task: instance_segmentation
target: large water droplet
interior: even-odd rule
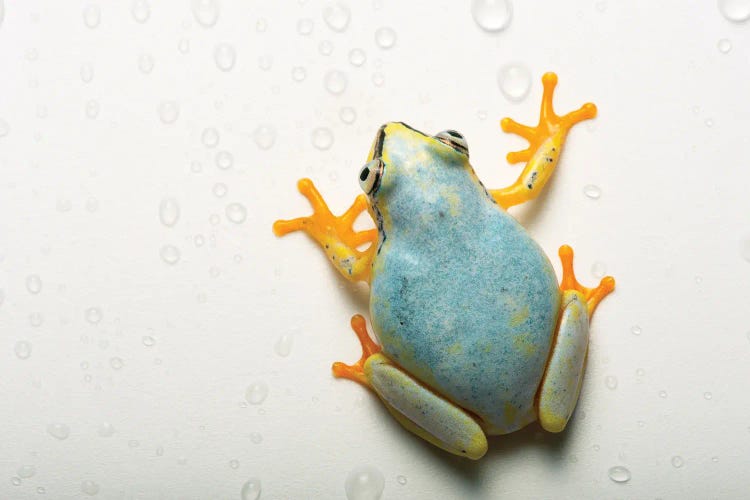
[[[592,200],[596,200],[600,198],[602,193],[600,188],[595,185],[590,184],[583,187],[583,191],[584,195]]]
[[[180,206],[176,199],[170,197],[162,199],[159,206],[159,217],[162,224],[167,227],[171,227],[175,226],[179,219],[180,215]]]
[[[101,489],[98,484],[90,480],[86,480],[81,483],[81,491],[85,494],[91,496],[97,495]]]
[[[332,131],[327,128],[321,127],[313,130],[311,137],[312,143],[314,147],[320,150],[326,150],[330,148],[333,144],[334,138]]]
[[[98,324],[102,320],[103,316],[101,308],[97,307],[91,307],[86,309],[84,315],[87,322],[91,324]]]
[[[512,5],[509,0],[473,0],[471,8],[472,16],[479,27],[484,30],[490,32],[498,32],[503,30],[510,24],[512,17]]]
[[[388,27],[382,27],[377,29],[375,33],[375,40],[378,46],[383,49],[390,49],[395,45],[397,38],[396,32],[392,28]]]
[[[341,32],[345,31],[349,24],[351,16],[350,10],[347,6],[337,2],[338,3],[331,3],[325,6],[323,10],[323,17],[329,28],[336,32]]]
[[[164,262],[170,265],[175,265],[180,259],[181,254],[178,248],[173,245],[164,245],[160,250],[160,256]]]
[[[161,121],[165,124],[171,124],[175,122],[179,116],[179,104],[175,101],[163,101],[158,107],[158,114]]]
[[[348,500],[376,500],[380,499],[385,486],[385,479],[382,473],[376,468],[372,466],[363,466],[353,469],[347,476],[345,483],[345,491]]]
[[[229,71],[234,67],[236,60],[236,52],[235,47],[227,43],[220,43],[215,47],[214,54],[214,59],[216,64],[219,69],[225,72]]]
[[[233,156],[230,152],[222,150],[217,152],[215,158],[215,163],[219,169],[226,170],[232,167],[234,160]]]
[[[353,124],[356,119],[357,115],[355,109],[351,107],[342,107],[339,112],[339,117],[343,123],[348,124]]]
[[[750,19],[750,0],[718,0],[718,8],[722,15],[728,20],[734,22],[743,22]]]
[[[105,422],[100,425],[97,432],[100,437],[110,437],[115,434],[115,429],[113,425],[109,423]]]
[[[131,11],[133,17],[135,21],[142,24],[146,22],[149,18],[151,13],[151,8],[148,0],[133,0]]]
[[[26,277],[26,287],[29,293],[34,294],[39,294],[42,289],[42,282],[40,276],[33,274]]]
[[[298,34],[305,36],[309,35],[313,32],[314,26],[314,21],[308,18],[303,18],[298,21],[297,26],[297,30]]]
[[[293,342],[293,336],[289,334],[284,334],[280,336],[275,345],[275,350],[276,354],[282,357],[286,357],[290,354]]]
[[[24,360],[29,358],[31,354],[32,350],[32,346],[30,342],[26,341],[17,341],[14,347],[14,351],[17,358]]]
[[[605,384],[608,389],[612,390],[616,389],[618,385],[618,381],[616,377],[612,376],[609,376],[605,377]]]
[[[349,53],[348,57],[350,63],[354,66],[359,67],[363,65],[366,61],[367,57],[365,51],[359,48],[353,48]]]
[[[154,68],[155,62],[153,57],[149,54],[140,54],[138,61],[138,68],[141,73],[146,74],[150,74]]]
[[[631,475],[630,471],[626,468],[622,466],[615,466],[610,468],[608,472],[609,478],[613,481],[617,483],[625,483],[631,479]]]
[[[531,87],[531,73],[525,65],[521,64],[509,64],[500,68],[497,75],[497,79],[498,85],[504,96],[511,101],[518,102],[522,101],[528,94]]]
[[[220,13],[220,9],[218,0],[192,0],[191,4],[194,17],[201,26],[209,28],[214,26],[217,22]]]
[[[684,465],[684,461],[682,457],[680,456],[673,456],[671,459],[671,464],[676,468],[680,468]]]
[[[66,424],[62,423],[52,423],[47,426],[47,432],[53,437],[59,440],[64,440],[68,438],[70,433],[70,429]]]
[[[36,467],[33,465],[23,465],[18,469],[17,473],[20,478],[27,479],[33,477],[36,473]]]
[[[340,95],[346,90],[348,82],[346,75],[342,72],[337,70],[332,70],[327,72],[324,78],[324,84],[327,91],[334,95]]]
[[[254,405],[258,405],[262,403],[266,398],[268,394],[269,390],[267,385],[264,381],[259,381],[251,384],[247,389],[245,394],[245,398],[247,402]]]
[[[93,29],[97,27],[100,23],[101,19],[101,14],[100,7],[95,4],[89,4],[84,7],[83,14],[83,20],[85,25],[89,28]]]
[[[730,52],[732,48],[732,44],[730,40],[726,39],[720,39],[717,44],[717,48],[721,53],[726,54]]]
[[[261,490],[261,484],[260,479],[256,478],[252,478],[247,481],[243,484],[241,491],[241,500],[257,500],[260,498]]]
[[[80,74],[81,80],[85,83],[89,83],[93,80],[94,74],[94,66],[90,63],[85,63],[81,65]]]
[[[210,148],[214,148],[219,144],[220,138],[219,132],[216,128],[210,127],[203,130],[201,136],[201,141],[205,147]]]
[[[267,150],[271,148],[274,144],[276,139],[276,132],[274,127],[269,124],[260,124],[253,133],[253,139],[255,143],[260,149]]]

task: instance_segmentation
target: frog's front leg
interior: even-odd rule
[[[560,286],[562,293],[561,314],[548,363],[537,397],[538,418],[543,428],[551,432],[559,432],[564,429],[575,407],[582,383],[589,338],[589,325],[591,317],[598,303],[614,289],[615,281],[611,276],[604,277],[598,286],[592,289],[585,287],[577,282],[573,270],[573,251],[569,246],[565,245],[560,248],[559,253],[563,267],[563,276]]]
[[[348,210],[340,216],[334,216],[310,179],[301,179],[298,183],[298,189],[309,201],[314,211],[312,216],[293,219],[276,221],[273,226],[274,233],[279,237],[294,231],[302,230],[318,242],[332,263],[343,276],[352,281],[369,281],[372,259],[376,251],[377,229],[354,231],[353,223],[368,205],[366,195],[359,195]],[[368,247],[361,251],[357,248],[369,243]]]
[[[484,432],[477,421],[468,413],[428,388],[397,366],[386,356],[380,352],[380,347],[371,340],[367,332],[364,318],[360,315],[355,315],[350,324],[361,342],[363,353],[359,361],[352,366],[339,362],[333,364],[334,376],[352,379],[374,390],[392,415],[408,430],[434,445],[448,452],[475,460],[481,458],[487,452],[487,441]]]
[[[593,103],[586,103],[579,109],[560,117],[553,111],[553,95],[557,80],[556,73],[547,72],[542,79],[544,89],[539,121],[536,127],[522,125],[509,118],[504,118],[501,122],[502,131],[518,134],[529,141],[529,147],[525,150],[508,153],[507,158],[509,163],[527,162],[518,179],[509,187],[489,191],[497,203],[504,208],[520,204],[537,196],[553,173],[563,148],[568,131],[576,123],[596,116],[597,109]]]

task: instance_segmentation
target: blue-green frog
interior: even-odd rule
[[[487,452],[487,435],[511,433],[537,420],[546,431],[559,432],[565,428],[577,401],[583,377],[591,316],[598,302],[614,289],[614,278],[606,276],[595,289],[579,285],[573,272],[571,247],[560,247],[563,275],[559,285],[552,266],[543,250],[505,209],[536,197],[554,171],[571,125],[596,115],[596,108],[591,102],[562,117],[553,113],[552,98],[558,77],[548,72],[542,79],[544,89],[539,124],[530,128],[505,117],[501,122],[502,130],[519,134],[530,142],[527,149],[507,155],[509,163],[527,162],[517,181],[505,189],[485,189],[470,164],[467,142],[459,132],[449,130],[430,136],[397,121],[380,127],[359,178],[363,193],[343,215],[334,217],[310,180],[302,179],[297,186],[315,210],[312,216],[275,222],[274,231],[279,236],[301,229],[318,242],[331,262],[345,278],[370,284],[370,319],[378,344],[369,337],[362,315],[355,315],[350,322],[362,345],[363,355],[356,364],[333,363],[333,375],[357,381],[373,390],[403,427],[446,451],[472,459],[479,459]],[[377,227],[359,232],[353,228],[354,221],[366,208]]]

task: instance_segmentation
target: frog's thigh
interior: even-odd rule
[[[575,407],[582,383],[589,336],[589,326],[587,306],[583,294],[574,290],[566,290],[563,295],[562,305],[563,309],[557,333],[545,374],[540,387],[538,403],[538,416],[543,429],[552,432],[559,432],[564,429]]]
[[[487,452],[487,442],[485,434],[475,419],[462,409],[431,391],[394,364],[384,354],[374,354],[367,359],[364,368],[365,375],[370,385],[378,395],[391,413],[405,428],[429,442],[451,453],[477,460]]]

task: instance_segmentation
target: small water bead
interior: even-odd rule
[[[305,36],[309,35],[313,32],[314,26],[314,21],[308,18],[303,18],[298,21],[297,26],[297,30],[298,34]]]
[[[99,201],[95,198],[92,197],[87,199],[85,205],[85,209],[90,213],[94,213],[98,210],[99,206]]]
[[[375,35],[375,39],[376,43],[380,48],[385,49],[390,49],[396,44],[397,38],[396,32],[392,28],[388,27],[381,27],[376,30]]]
[[[83,19],[84,23],[88,28],[93,29],[97,27],[100,23],[101,19],[101,14],[100,7],[95,4],[89,4],[84,7],[83,14]]]
[[[0,117],[0,138],[8,135],[10,131],[10,127],[8,123]]]
[[[340,95],[346,90],[348,83],[347,77],[343,72],[336,70],[332,70],[327,72],[324,78],[324,86],[328,92],[334,95]]]
[[[165,124],[172,124],[178,119],[180,111],[179,108],[179,104],[175,101],[163,101],[158,107],[158,114],[161,121]]]
[[[160,254],[161,258],[166,264],[173,265],[177,264],[180,260],[181,254],[178,248],[173,245],[164,245],[160,250]]]
[[[355,122],[357,115],[355,109],[351,107],[342,107],[339,112],[339,117],[343,123],[347,124],[351,124]]]
[[[156,456],[163,456],[164,454],[164,449],[162,446],[158,446],[155,451]]]
[[[138,60],[138,68],[141,73],[146,74],[150,74],[154,68],[155,62],[153,57],[149,54],[140,54]]]
[[[119,357],[114,357],[110,358],[109,363],[112,369],[117,370],[118,370],[122,369],[124,365],[124,361]]]
[[[42,313],[38,312],[34,312],[29,315],[29,323],[31,327],[37,328],[41,326],[43,324],[44,320]]]
[[[93,325],[97,324],[101,321],[103,317],[102,310],[98,307],[91,307],[86,309],[84,315],[87,322]]]
[[[305,80],[307,76],[307,72],[305,68],[297,66],[292,69],[292,79],[296,82],[301,82]]]
[[[262,18],[261,18],[256,21],[256,32],[259,33],[263,33],[267,31],[267,29],[268,25],[266,20]]]
[[[91,496],[97,495],[101,489],[98,484],[90,480],[86,480],[81,483],[81,491],[85,494]]]
[[[719,459],[719,457],[717,456],[713,456],[712,458],[711,456],[711,461],[715,463],[718,463]]]
[[[26,277],[26,287],[30,294],[39,294],[42,289],[42,282],[40,276],[33,274]]]
[[[167,227],[174,227],[178,221],[180,216],[180,207],[178,201],[174,198],[168,197],[162,199],[159,206],[159,217],[162,224]]]
[[[45,488],[40,486],[41,487],[37,487],[36,492],[37,490],[37,494],[44,495],[42,494],[46,494],[46,490]]]
[[[333,132],[329,129],[324,127],[320,127],[313,130],[311,137],[312,143],[314,147],[320,150],[327,150],[333,145],[334,139]]]
[[[512,17],[512,5],[509,0],[473,0],[471,8],[472,15],[475,21],[480,28],[488,32],[499,32],[505,29],[510,24]]]
[[[383,86],[385,82],[385,78],[383,74],[379,72],[373,74],[371,79],[374,85],[378,87],[382,87]]]
[[[273,60],[272,56],[268,55],[265,55],[258,58],[258,65],[261,70],[266,71],[270,70],[272,68],[273,64]]]
[[[93,80],[94,74],[94,66],[90,63],[85,63],[81,65],[80,72],[80,76],[81,80],[85,83],[89,83]]]
[[[732,48],[732,44],[730,40],[726,39],[720,39],[717,44],[717,48],[721,53],[726,54],[730,52]]]
[[[181,38],[178,43],[178,47],[177,47],[179,52],[184,55],[188,54],[190,50],[190,43],[189,39]]]
[[[616,389],[618,385],[618,381],[616,377],[612,376],[608,376],[606,377],[605,378],[605,384],[607,388],[611,390],[615,390]]]
[[[606,266],[604,263],[596,261],[592,266],[591,271],[591,272],[594,277],[598,279],[599,279],[603,278],[606,274]]]
[[[671,464],[676,468],[680,468],[684,465],[684,461],[682,457],[680,456],[673,456],[671,459]]]
[[[202,26],[208,28],[212,27],[217,23],[220,12],[220,8],[218,0],[191,0],[191,7],[195,20]]]
[[[274,347],[276,354],[282,357],[286,357],[290,354],[293,342],[293,336],[289,334],[284,334],[279,337]]]
[[[36,467],[33,465],[23,465],[18,469],[17,474],[21,479],[27,479],[33,477],[36,473]]]
[[[612,466],[608,471],[609,478],[614,482],[619,483],[625,483],[631,479],[631,475],[630,471],[626,468],[622,466]]]
[[[261,434],[259,433],[255,433],[255,432],[250,434],[250,438],[251,442],[255,444],[259,444],[262,442],[263,438]]]
[[[133,0],[131,9],[131,13],[135,21],[141,24],[145,23],[149,19],[151,12],[151,8],[148,0]]]
[[[330,56],[333,52],[334,48],[333,43],[327,40],[322,40],[318,46],[318,50],[320,54],[326,56]]]
[[[231,460],[230,460],[229,464],[230,468],[235,469],[237,469],[239,466],[239,461],[235,459]]]
[[[712,398],[712,393],[710,392],[705,392],[703,395],[704,399],[709,400],[713,399]]]
[[[276,132],[274,127],[269,124],[260,124],[254,131],[252,136],[255,143],[261,150],[268,150],[274,145],[276,138]]]
[[[236,224],[240,224],[244,222],[247,216],[247,210],[245,206],[239,203],[235,202],[227,205],[225,211],[226,216],[228,220]]]
[[[632,334],[637,336],[641,334],[642,333],[642,329],[639,325],[635,325],[631,327],[631,332]]]
[[[22,482],[21,478],[15,476],[11,478],[11,483],[15,486],[19,486],[23,483]]]
[[[714,123],[712,119],[710,118],[708,118],[704,120],[704,122],[705,126],[709,128],[713,127]]]
[[[214,226],[218,226],[219,225],[221,221],[221,217],[217,214],[211,214],[209,218],[209,223]]]
[[[662,390],[661,392],[660,390],[658,394],[660,398],[664,399],[668,398],[666,397],[668,396],[666,391]]]
[[[202,247],[205,243],[205,237],[202,235],[195,235],[193,239],[194,245],[197,247]]]
[[[598,12],[603,13],[606,11],[607,7],[607,2],[604,0],[600,0],[595,3],[595,7]]]
[[[47,426],[47,430],[48,434],[55,438],[59,440],[64,440],[68,438],[70,433],[70,429],[66,424],[62,423],[52,423]]]
[[[584,186],[583,191],[584,195],[590,199],[594,200],[598,200],[601,196],[602,193],[600,188],[598,186],[589,184],[589,185]]]
[[[100,111],[100,107],[98,101],[94,100],[88,100],[85,106],[85,115],[90,119],[96,119]]]
[[[340,33],[345,31],[349,24],[351,17],[351,13],[348,7],[341,3],[338,2],[334,3],[330,3],[323,8],[323,16],[324,20],[330,29]]]
[[[403,486],[407,484],[407,480],[406,476],[400,475],[398,475],[397,478],[396,477],[398,483]]]
[[[497,75],[497,82],[500,89],[504,96],[509,100],[515,102],[520,102],[527,96],[531,87],[532,79],[529,69],[524,64],[508,64],[499,69]]]
[[[385,479],[381,471],[372,466],[360,466],[350,471],[345,482],[345,489],[347,500],[376,500],[380,498],[385,486]]]
[[[216,153],[215,160],[216,165],[219,169],[226,170],[232,167],[234,162],[233,154],[227,151],[223,150]]]
[[[97,432],[100,437],[111,437],[116,431],[113,425],[109,423],[105,422],[100,425]]]
[[[156,341],[154,337],[152,336],[147,335],[142,337],[142,344],[147,347],[151,347],[155,345]]]
[[[247,402],[253,405],[257,405],[261,404],[265,400],[268,395],[269,390],[268,385],[262,381],[258,381],[251,384],[247,389],[245,394],[245,398]]]
[[[728,20],[734,22],[744,22],[750,19],[750,0],[718,0],[718,7],[721,14]]]
[[[236,60],[236,52],[235,47],[227,43],[220,43],[215,47],[214,54],[214,60],[217,66],[221,71],[228,72],[234,67]]]
[[[643,377],[645,374],[645,370],[641,368],[638,368],[635,373],[639,377]]]
[[[201,141],[205,147],[209,148],[213,148],[217,146],[220,141],[220,136],[217,128],[210,127],[203,130],[201,134]]]
[[[256,478],[251,478],[243,484],[241,491],[241,500],[259,500],[261,493],[261,483],[260,479]]]
[[[213,194],[217,197],[221,198],[225,196],[228,192],[228,188],[226,184],[222,183],[215,183],[212,189]]]
[[[32,346],[30,342],[26,341],[17,341],[14,347],[14,351],[17,358],[23,360],[27,359],[30,357],[32,350]]]

